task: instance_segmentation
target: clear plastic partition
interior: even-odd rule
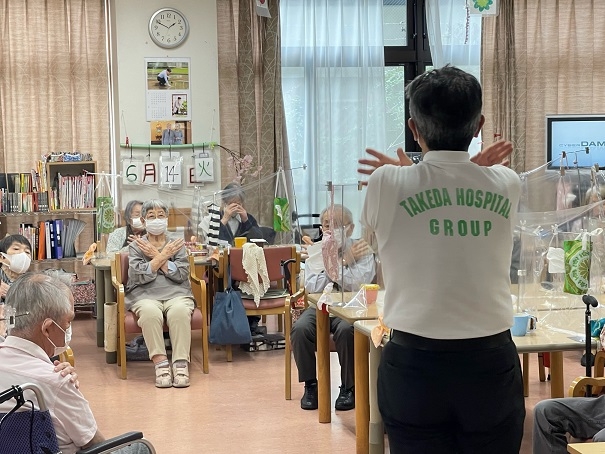
[[[313,243],[305,247],[308,257],[305,264],[305,287],[309,293],[322,292],[340,293],[340,298],[334,304],[365,310],[368,305],[376,302],[378,291],[376,272],[378,263],[372,241],[366,235],[359,219],[363,201],[359,194],[361,187],[357,185],[339,185],[328,182],[325,205],[320,214],[321,236]]]
[[[582,295],[586,293],[594,295],[601,304],[592,310],[592,320],[605,317],[605,276],[605,205],[601,191],[603,176],[595,170],[580,172],[563,171],[551,172],[530,172],[521,175],[523,190],[518,218],[511,270],[512,297],[516,312],[527,312],[538,317],[538,324],[554,329],[583,336],[586,305],[582,302]],[[576,251],[581,251],[585,258],[581,261],[576,258]],[[539,211],[538,207],[547,208]]]
[[[278,172],[248,183],[231,183],[226,185],[222,191],[208,192],[201,188],[195,188],[191,213],[187,227],[196,244],[222,248],[239,245],[243,242],[254,242],[263,247],[273,245],[294,244],[295,228],[292,222],[292,197],[284,170]]]

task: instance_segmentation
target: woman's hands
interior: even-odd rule
[[[70,380],[75,386],[75,387],[79,389],[79,382],[77,373],[75,372],[75,368],[67,362],[60,362],[56,359],[53,364],[55,365],[54,371],[59,373],[63,377],[70,375]]]
[[[0,285],[0,297],[3,298],[5,297],[10,287],[7,283],[3,282],[1,282]]]
[[[239,214],[242,222],[246,222],[248,220],[248,216],[247,212],[243,206],[236,202],[234,202],[229,204],[224,207],[223,216],[221,219],[221,223],[224,225],[227,225],[228,221],[233,217]]]

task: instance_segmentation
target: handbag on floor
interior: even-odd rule
[[[225,292],[216,292],[212,313],[209,336],[209,342],[213,344],[227,345],[240,344],[249,344],[252,340],[249,324],[239,291],[233,290],[230,271],[227,267],[227,287]]]

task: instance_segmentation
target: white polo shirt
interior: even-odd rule
[[[509,329],[512,324],[513,307],[511,302],[509,273],[513,240],[513,230],[521,188],[519,176],[512,170],[503,166],[481,167],[471,162],[467,151],[428,151],[421,163],[407,167],[383,166],[370,176],[361,222],[376,234],[385,285],[384,322],[390,328],[433,339],[461,339],[489,336]]]
[[[54,367],[44,350],[37,345],[27,340],[14,336],[8,336],[4,342],[0,344],[0,391],[6,390],[13,385],[20,385],[26,383],[33,383],[39,386],[52,417],[60,448],[64,454],[73,454],[81,447],[90,442],[97,431],[97,425],[89,405],[87,401],[79,390],[69,380],[69,376],[63,377],[58,373],[54,371]],[[11,400],[0,405],[0,413],[6,413],[14,406],[15,401]],[[30,391],[26,391],[25,396],[36,403],[35,395]]]

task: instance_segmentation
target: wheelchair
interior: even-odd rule
[[[6,413],[0,413],[0,454],[61,454],[51,416],[40,389],[36,384],[27,383],[19,386],[16,385],[0,393],[0,404],[13,399],[17,402],[13,409]],[[133,453],[142,454],[155,454],[156,452],[152,444],[144,438],[142,432],[129,432],[104,441],[87,448],[78,450],[76,454],[96,454],[111,453],[123,448],[129,447]],[[19,410],[28,400],[24,395],[25,390],[30,390],[35,394],[38,408],[34,408],[30,400],[31,410],[24,409]]]

